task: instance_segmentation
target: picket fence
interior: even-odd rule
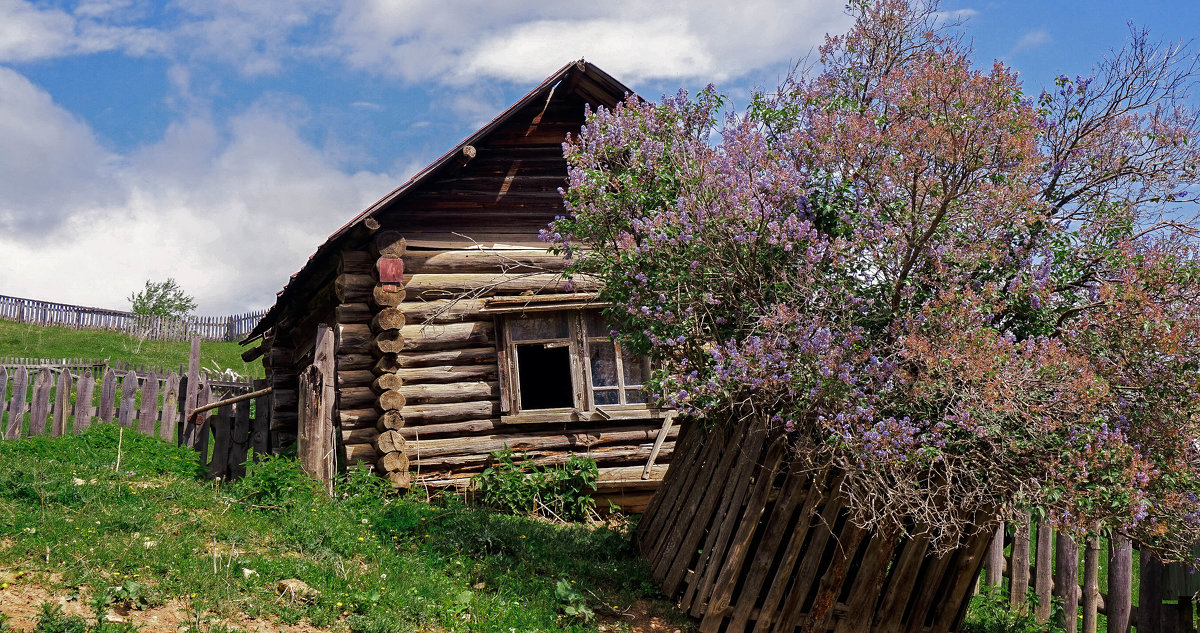
[[[1097,633],[1100,615],[1106,615],[1105,630],[1109,633],[1126,633],[1134,626],[1140,633],[1175,632],[1194,633],[1196,629],[1192,604],[1193,583],[1183,566],[1165,566],[1150,554],[1139,555],[1140,564],[1134,569],[1134,546],[1128,538],[1119,534],[1089,537],[1081,547],[1073,539],[1050,528],[1023,521],[999,527],[991,542],[984,566],[983,586],[989,586],[1007,596],[1014,609],[1028,609],[1030,593],[1036,597],[1034,614],[1043,621],[1050,619],[1055,599],[1062,605],[1064,629],[1069,633]],[[1139,581],[1138,603],[1134,604],[1132,588],[1135,572]],[[1108,570],[1103,583],[1101,569]],[[1081,552],[1083,573],[1079,576]]]
[[[224,406],[197,416],[194,424],[186,422],[186,412],[263,387],[265,381],[214,381],[198,370],[199,340],[193,339],[193,357],[186,370],[179,372],[144,371],[145,367],[108,368],[96,373],[93,366],[73,371],[69,363],[56,364],[43,361],[27,365],[0,364],[0,440],[13,440],[28,436],[48,435],[52,437],[81,432],[96,423],[115,423],[136,432],[193,447],[201,456],[210,476],[227,479],[241,476],[249,449],[260,455],[270,452],[278,441],[270,431],[268,395]]]
[[[98,329],[119,331],[147,339],[181,341],[196,337],[212,341],[238,341],[250,333],[266,311],[261,311],[225,316],[173,318],[139,315],[129,312],[51,302],[0,295],[0,319],[30,324],[63,326],[78,329]]]

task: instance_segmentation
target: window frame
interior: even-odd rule
[[[629,384],[625,375],[624,357],[629,352],[607,335],[587,335],[588,315],[599,311],[580,306],[546,307],[544,309],[508,312],[496,315],[498,377],[500,384],[501,422],[507,424],[661,418],[666,412],[647,403],[628,403],[628,392],[645,384]],[[518,346],[540,343],[549,345],[565,344],[569,351],[573,407],[535,409],[522,409],[520,392]],[[601,343],[613,345],[615,368],[615,384],[598,387],[605,391],[611,390],[618,392],[618,404],[596,404],[592,370],[592,346]],[[565,316],[567,324],[567,338],[556,337],[515,340],[512,330],[513,323],[524,317],[556,315]],[[643,370],[648,374],[650,368],[648,359],[642,358]]]

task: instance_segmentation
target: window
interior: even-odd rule
[[[635,416],[648,417],[643,384],[649,373],[648,359],[631,353],[609,337],[609,330],[598,310],[560,310],[504,315],[500,322],[499,352],[502,406],[510,422],[547,420],[570,413],[574,419],[604,419]]]

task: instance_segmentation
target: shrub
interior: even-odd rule
[[[322,493],[319,483],[304,473],[297,460],[285,456],[265,455],[254,461],[247,463],[245,477],[233,483],[233,491],[241,499],[252,504],[277,509],[281,509],[312,502]]]
[[[492,453],[493,464],[474,478],[483,505],[499,510],[516,514],[531,513],[567,521],[586,519],[596,506],[590,492],[594,489],[598,473],[595,461],[588,457],[572,455],[563,466],[539,467],[526,458],[517,463],[511,448]]]

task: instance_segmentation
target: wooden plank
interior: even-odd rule
[[[1162,583],[1164,571],[1164,567],[1160,560],[1152,553],[1142,549],[1140,553],[1141,566],[1140,576],[1139,600],[1137,614],[1137,630],[1141,633],[1156,633],[1164,630],[1164,624]]]
[[[211,431],[211,420],[213,416],[209,411],[198,415],[193,426],[193,444],[189,445],[199,454],[201,465],[207,466],[209,462],[208,453]],[[214,400],[210,385],[202,377],[195,395],[195,406],[198,408],[206,405]]]
[[[817,578],[821,560],[829,540],[833,536],[831,529],[836,523],[842,509],[841,499],[837,486],[831,486],[821,498],[815,509],[820,515],[809,517],[810,524],[806,528],[810,535],[811,540],[808,545],[801,553],[794,576],[795,580],[783,603],[783,607],[779,614],[774,630],[779,631],[792,630],[800,624],[806,614],[802,611],[805,599]],[[840,486],[840,479],[836,483]]]
[[[229,454],[229,471],[230,477],[236,479],[245,475],[245,465],[250,445],[250,415],[251,401],[243,401],[235,404],[232,432],[232,442]]]
[[[0,360],[0,439],[3,439],[3,432],[8,406],[8,393],[9,373],[2,360]],[[3,303],[0,303],[0,307],[2,307]]]
[[[150,373],[145,377],[142,387],[142,397],[138,420],[138,428],[139,432],[150,437],[155,436],[158,413],[158,398],[160,389],[159,378],[156,374]]]
[[[80,433],[90,427],[94,411],[93,404],[93,396],[95,384],[95,379],[91,371],[83,371],[77,381],[75,406],[74,411],[73,429],[74,433]]]
[[[1108,571],[1107,615],[1107,633],[1127,633],[1129,629],[1132,600],[1132,543],[1129,537],[1122,533],[1114,532],[1109,537],[1110,549]]]
[[[183,423],[182,436],[183,445],[193,447],[197,445],[199,434],[199,424],[188,423],[189,414],[198,407],[198,394],[201,387],[199,367],[200,353],[200,339],[193,337],[190,344],[188,367],[186,375],[186,383],[184,387],[184,406],[182,410],[182,419]]]
[[[1035,617],[1042,622],[1048,622],[1052,607],[1053,569],[1052,560],[1053,538],[1053,529],[1044,523],[1038,525],[1037,534],[1037,545],[1035,557],[1035,592],[1037,596],[1037,606],[1035,610]]]
[[[1021,513],[1014,521],[1015,531],[1011,556],[1011,581],[1010,604],[1013,609],[1022,612],[1026,607],[1028,598],[1027,596],[1030,585],[1030,526],[1028,513]]]
[[[114,419],[116,400],[116,373],[112,368],[108,368],[104,374],[101,385],[101,398],[99,410],[99,417],[102,422],[111,423]]]
[[[50,398],[53,380],[49,369],[43,368],[35,377],[33,385],[33,393],[30,405],[29,435],[34,436],[45,434],[46,430],[50,407]]]
[[[139,386],[137,373],[131,369],[124,377],[122,381],[121,390],[122,394],[120,406],[118,412],[119,424],[126,428],[130,428],[133,424],[136,399]]]
[[[1098,622],[1099,578],[1099,546],[1098,537],[1094,534],[1088,536],[1085,543],[1084,566],[1084,575],[1082,589],[1082,633],[1096,633]]]
[[[985,584],[991,587],[1000,588],[1003,584],[1005,526],[1004,522],[1000,522],[995,531],[989,545],[985,567]]]
[[[70,401],[73,381],[71,373],[65,367],[59,374],[55,386],[54,406],[52,414],[51,431],[51,437],[61,437],[65,430],[68,419],[68,411],[70,407]]]
[[[1078,581],[1078,547],[1074,541],[1068,534],[1060,532],[1057,536],[1056,542],[1053,597],[1060,599],[1062,604],[1064,617],[1062,625],[1065,633],[1076,633],[1078,625],[1078,608],[1079,600],[1077,591]]]
[[[178,432],[179,410],[179,391],[181,377],[177,374],[171,374],[167,376],[165,384],[160,418],[159,433],[160,438],[166,441],[174,443],[179,441]]]
[[[232,442],[233,409],[232,405],[225,405],[217,408],[215,415],[210,418],[210,426],[213,436],[212,455],[208,470],[209,477],[229,480],[229,469],[230,453]]]
[[[311,476],[320,481],[327,492],[331,494],[335,467],[334,450],[335,445],[333,418],[333,411],[335,396],[335,380],[333,364],[335,355],[334,336],[329,327],[322,324],[318,328],[314,350],[313,364],[300,375],[300,392],[298,453],[302,467]]]
[[[929,622],[931,633],[948,633],[956,628],[965,614],[969,604],[971,594],[970,589],[977,581],[982,564],[992,539],[984,534],[966,535],[965,540],[953,554],[953,564],[947,571],[949,582],[944,585],[947,595],[958,600],[941,599],[934,607],[932,618],[924,618]]]

